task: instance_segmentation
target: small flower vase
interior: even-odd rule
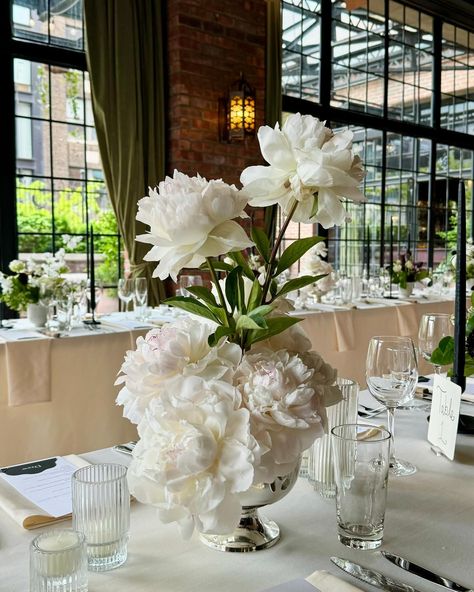
[[[411,296],[413,291],[414,286],[414,282],[407,282],[406,288],[399,287],[399,296],[402,298],[407,298]]]
[[[301,457],[292,471],[285,475],[279,476],[271,483],[265,483],[251,486],[249,490],[239,495],[242,505],[242,511],[240,521],[234,532],[227,534],[200,533],[200,538],[203,543],[216,550],[231,552],[250,552],[270,548],[280,540],[280,527],[274,522],[259,514],[258,509],[263,506],[277,502],[289,493],[297,481],[301,462]]]
[[[48,308],[45,305],[31,303],[27,305],[27,317],[30,323],[37,327],[42,327],[46,324]]]

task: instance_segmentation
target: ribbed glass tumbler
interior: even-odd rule
[[[87,546],[88,566],[91,571],[106,571],[118,567],[126,561],[130,514],[130,497],[126,477],[127,467],[117,464],[99,464],[85,467],[78,470],[74,473],[72,480],[72,502],[73,528],[85,534]]]
[[[358,399],[359,385],[350,379],[338,378],[336,383],[340,388],[342,395],[342,400],[336,404],[327,408],[328,429],[327,434],[315,441],[313,445],[309,450],[308,469],[308,479],[321,496],[328,498],[335,498],[336,490],[336,484],[334,470],[334,464],[332,446],[332,442],[330,434],[333,427],[337,425],[352,423],[357,423]]]

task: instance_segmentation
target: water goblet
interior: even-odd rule
[[[147,304],[148,295],[147,282],[146,278],[141,277],[135,279],[134,302],[134,306],[136,313],[137,318],[141,318],[143,320],[144,313],[144,309]]]
[[[422,315],[420,322],[418,337],[418,348],[421,355],[424,359],[432,364],[434,368],[435,374],[440,374],[442,369],[442,365],[431,362],[431,357],[433,352],[438,346],[442,338],[449,336],[453,336],[454,328],[452,315],[445,313],[431,313]]]
[[[388,415],[388,428],[392,436],[390,464],[390,474],[398,476],[410,475],[416,472],[416,467],[409,462],[395,458],[394,435],[394,412],[396,408],[402,406],[413,398],[418,378],[418,372],[416,350],[412,339],[408,337],[386,336],[377,336],[370,339],[366,364],[366,377],[369,390],[376,400],[386,406]]]
[[[135,291],[134,280],[127,278],[120,278],[118,282],[118,295],[119,299],[123,302],[126,315],[127,317],[128,308],[128,304],[133,300]]]
[[[191,293],[186,289],[191,286],[202,286],[203,284],[201,276],[195,275],[190,275],[184,274],[180,276],[178,286],[179,286],[176,292],[177,295],[189,297]]]

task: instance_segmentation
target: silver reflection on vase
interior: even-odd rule
[[[275,522],[259,514],[259,508],[277,502],[286,496],[293,488],[298,478],[301,462],[300,458],[292,471],[285,475],[276,477],[273,482],[254,485],[240,495],[242,506],[242,511],[239,523],[235,530],[228,534],[216,534],[200,533],[200,538],[203,543],[217,550],[229,552],[251,552],[270,548],[280,540],[280,528]]]

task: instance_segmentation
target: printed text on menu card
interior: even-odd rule
[[[71,495],[71,482],[72,474],[79,468],[61,457],[54,457],[28,463],[6,467],[0,470],[0,477],[10,484],[21,494],[51,516],[60,517],[71,513],[72,508]]]
[[[435,375],[434,380],[432,402],[428,434],[428,441],[436,447],[447,457],[453,461],[454,456],[458,426],[461,396],[462,392],[460,387],[452,382],[447,378],[443,376]]]

